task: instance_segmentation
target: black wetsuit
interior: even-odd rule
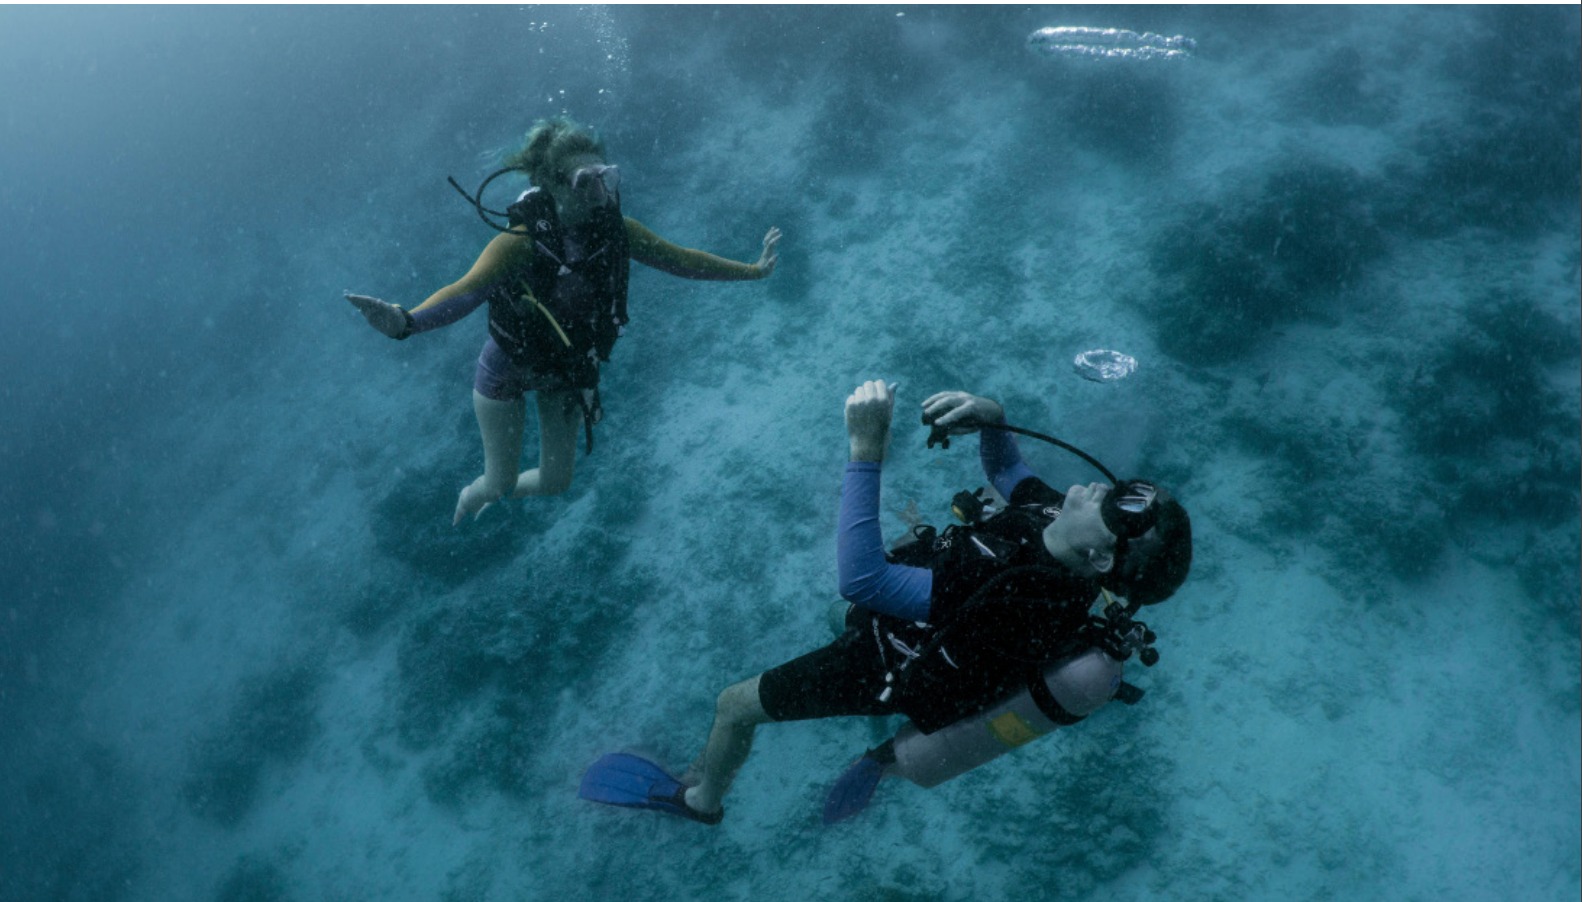
[[[926,547],[910,546],[889,554],[881,569],[843,559],[843,594],[854,602],[845,631],[830,644],[763,673],[758,697],[769,716],[777,721],[853,715],[905,714],[928,731],[1001,698],[1024,683],[1031,654],[1056,642],[1071,641],[1099,590],[1097,583],[1075,576],[1048,553],[1041,532],[1058,514],[1065,497],[1026,469],[1009,434],[985,431],[982,452],[986,473],[1008,499],[1009,507],[980,528],[939,534]],[[842,545],[877,538],[878,464],[848,464],[843,492]],[[907,660],[938,638],[947,655],[930,657],[928,669],[916,668]],[[867,536],[848,540],[846,530],[853,524]],[[980,599],[977,592],[998,577],[1002,578]],[[958,613],[972,621],[970,628],[955,623]]]

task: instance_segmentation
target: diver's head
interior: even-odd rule
[[[1133,606],[1150,605],[1165,601],[1183,584],[1190,570],[1192,555],[1192,541],[1190,520],[1185,508],[1165,490],[1150,482],[1139,480],[1127,480],[1118,484],[1106,494],[1102,507],[1102,515],[1106,524],[1117,537],[1113,566],[1101,580],[1101,584],[1127,599]]]
[[[563,207],[573,205],[584,208],[595,209],[619,203],[620,170],[617,166],[605,164],[601,158],[590,154],[573,158],[567,161],[565,169],[556,186],[560,191],[551,190]]]
[[[615,167],[605,165],[605,152],[602,142],[593,131],[564,117],[538,121],[528,133],[522,148],[506,160],[507,164],[523,168],[534,185],[547,190],[564,210],[594,209],[618,201],[619,172]]]
[[[1184,508],[1167,491],[1146,480],[1126,480],[1112,487],[1101,483],[1071,486],[1060,514],[1044,531],[1044,543],[1051,554],[1080,576],[1096,579],[1101,585],[1125,597],[1132,606],[1156,604],[1169,598],[1183,583],[1190,569],[1192,550],[1190,520]]]

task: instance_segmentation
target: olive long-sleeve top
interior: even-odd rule
[[[535,251],[523,232],[499,234],[489,243],[468,272],[459,280],[438,290],[411,311],[413,333],[423,332],[450,324],[468,315],[486,300],[491,289],[529,264]],[[659,236],[630,216],[623,218],[628,240],[630,258],[645,265],[681,277],[699,280],[734,281],[762,278],[762,272],[756,264],[741,263],[698,250],[679,246]]]

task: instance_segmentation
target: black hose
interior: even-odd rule
[[[976,425],[981,429],[997,429],[1023,435],[1055,445],[1074,454],[1093,466],[1107,478],[1113,485],[1119,483],[1117,477],[1097,459],[1079,448],[1052,436],[1012,425],[1001,423],[981,423]],[[923,423],[932,427],[927,446],[931,449],[936,443],[948,450],[950,441],[948,428],[937,424],[933,419],[925,415]]]
[[[482,205],[481,199],[488,185],[496,178],[508,172],[517,171],[525,171],[525,167],[507,167],[496,171],[485,178],[478,188],[476,195],[469,194],[457,182],[453,177],[447,176],[448,183],[473,206],[483,222],[497,231],[504,233],[512,233],[512,229],[509,225],[509,212],[496,211]],[[507,227],[502,227],[488,218],[488,214],[507,219]]]
[[[1119,482],[1116,476],[1094,457],[1074,446],[1055,437],[1007,424],[985,424],[980,428],[988,428],[999,429],[1023,435],[1050,443],[1071,452],[1093,466],[1103,474],[1113,485]]]

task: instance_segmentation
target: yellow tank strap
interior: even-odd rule
[[[543,315],[547,319],[566,347],[572,346],[569,338],[553,315],[534,295],[525,280],[518,283],[523,291],[522,299],[532,303]]]

